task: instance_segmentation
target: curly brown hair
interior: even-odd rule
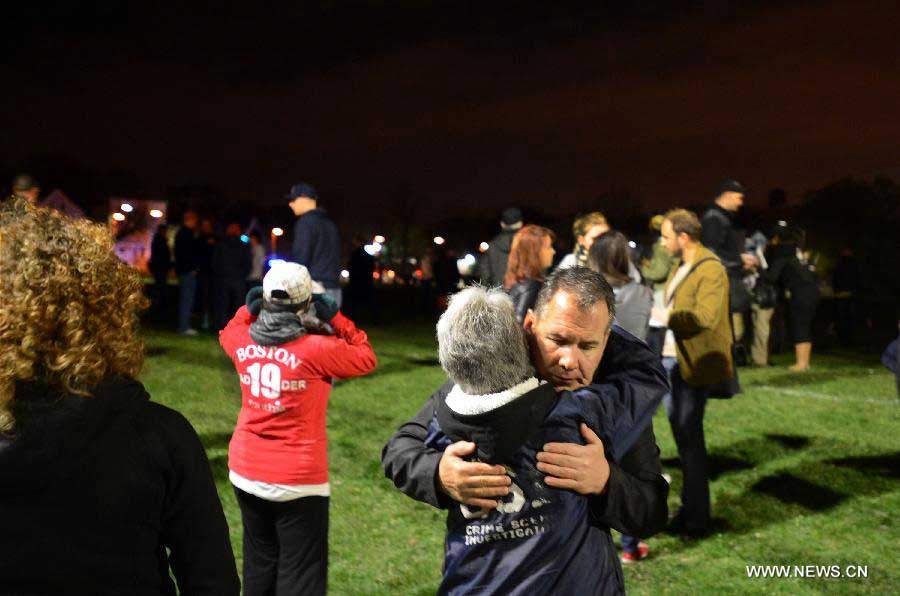
[[[17,381],[41,380],[64,393],[89,396],[91,388],[109,376],[136,377],[143,363],[143,343],[137,337],[139,314],[147,305],[139,273],[114,256],[112,236],[105,227],[83,220],[74,220],[54,211],[34,207],[21,200],[11,200],[0,208],[0,318],[0,431],[10,431],[14,425],[12,406]]]

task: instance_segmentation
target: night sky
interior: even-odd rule
[[[276,206],[292,182],[310,181],[345,214],[376,219],[404,191],[422,199],[422,219],[484,215],[493,219],[506,204],[567,213],[588,207],[604,209],[596,197],[627,193],[648,209],[705,202],[721,177],[736,177],[750,187],[750,204],[764,205],[769,188],[783,186],[791,200],[842,176],[900,172],[900,53],[897,37],[900,3],[880,1],[702,3],[642,2],[614,9],[599,3],[539,5],[496,3],[488,10],[464,3],[379,2],[325,3],[286,14],[273,14],[160,17],[150,9],[91,8],[29,8],[30,14],[6,15],[0,78],[5,84],[0,164],[12,171],[38,154],[65,154],[95,171],[133,171],[146,198],[160,197],[172,185],[199,184],[216,187],[233,200]]]

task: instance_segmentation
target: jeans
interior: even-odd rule
[[[243,596],[301,596],[325,594],[327,585],[328,547],[328,521],[329,497],[311,496],[284,502],[267,501],[234,487],[241,514],[244,531],[243,538]]]
[[[186,332],[190,327],[190,319],[196,293],[197,289],[197,276],[195,271],[185,274],[178,275],[179,285],[178,322],[178,332]]]
[[[662,363],[669,375],[672,391],[663,398],[664,404],[677,447],[683,473],[683,484],[681,496],[682,504],[678,516],[686,529],[693,530],[702,530],[708,525],[710,518],[710,501],[707,454],[703,426],[703,420],[708,391],[708,387],[692,387],[682,380],[676,358],[664,357]]]

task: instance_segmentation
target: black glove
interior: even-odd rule
[[[336,315],[339,309],[338,305],[334,298],[327,294],[313,294],[312,298],[316,309],[316,316],[321,320],[325,322],[330,322]]]
[[[247,294],[245,299],[245,303],[251,315],[258,316],[261,310],[263,302],[263,289],[260,285],[251,289]]]

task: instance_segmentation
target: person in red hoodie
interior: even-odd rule
[[[329,482],[327,458],[326,409],[333,379],[361,376],[373,371],[377,360],[366,334],[340,313],[334,301],[324,294],[313,294],[311,278],[305,266],[287,262],[273,267],[265,276],[261,292],[248,294],[249,306],[242,306],[220,334],[220,343],[235,365],[242,391],[242,406],[229,448],[230,476],[241,512],[244,530],[243,547],[244,595],[251,596],[262,594],[325,594],[327,581]]]

